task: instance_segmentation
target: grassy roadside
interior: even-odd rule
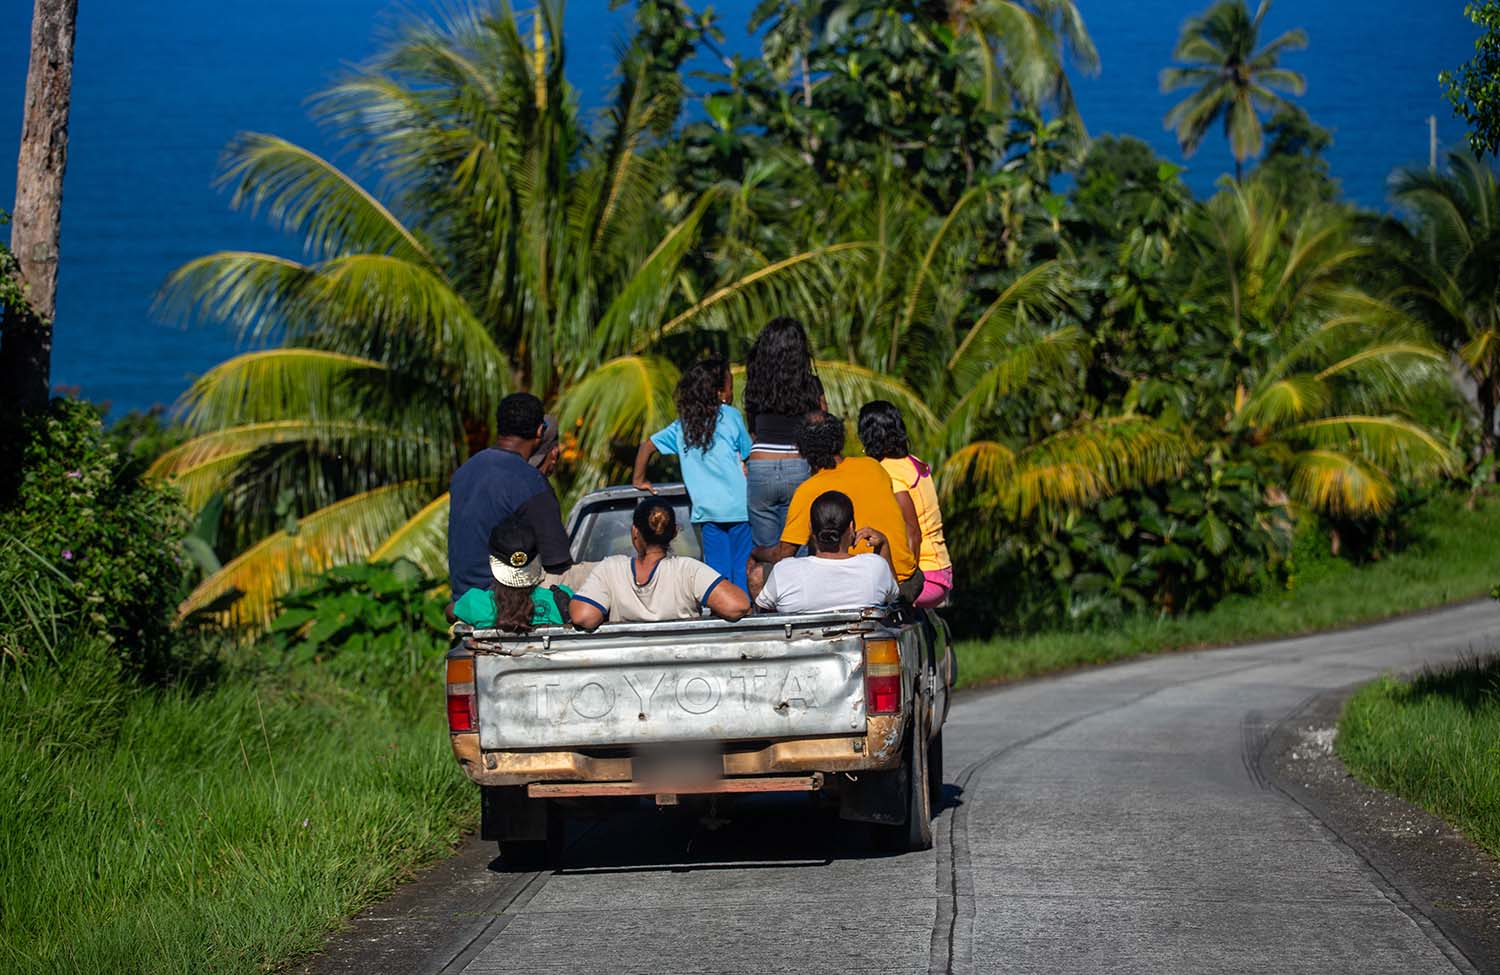
[[[443,855],[475,812],[471,787],[455,772],[446,745],[437,687],[400,696],[347,687],[315,675],[234,680],[200,694],[122,689],[106,675],[97,680],[82,660],[51,683],[34,681],[24,698],[13,681],[0,691],[0,866],[0,969],[9,972],[260,972],[321,943],[328,929],[394,885],[411,867]]]
[[[1500,537],[1500,499],[1485,498],[1470,512],[1457,497],[1441,496],[1416,513],[1416,540],[1408,547],[1382,561],[1359,567],[1335,561],[1319,566],[1320,573],[1289,591],[1231,597],[1207,612],[1176,618],[1135,617],[1109,630],[1043,633],[1021,637],[962,642],[958,647],[961,687],[1017,679],[1159,652],[1288,636],[1370,621],[1468,599],[1486,592],[1496,579],[1495,539]]]
[[[1500,856],[1500,656],[1425,673],[1408,683],[1386,676],[1360,690],[1348,703],[1340,723],[1336,748],[1341,759],[1361,780],[1407,799],[1453,824],[1493,855]]]

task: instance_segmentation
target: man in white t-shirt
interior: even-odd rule
[[[811,557],[785,559],[772,566],[754,603],[759,610],[782,613],[800,613],[858,609],[891,604],[899,599],[899,588],[892,568],[889,543],[883,534],[871,528],[855,529],[853,502],[843,492],[829,491],[816,497],[809,510],[814,553]],[[867,542],[875,551],[851,555],[850,549],[858,541]]]

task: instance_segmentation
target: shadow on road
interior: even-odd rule
[[[559,873],[676,872],[800,867],[821,869],[838,860],[882,858],[893,855],[877,850],[871,826],[839,819],[836,803],[815,797],[774,795],[686,801],[679,806],[657,807],[646,801],[616,807],[599,817],[568,811],[567,842]],[[957,785],[946,784],[934,816],[960,805],[962,791]],[[506,865],[497,857],[489,869],[505,872]]]

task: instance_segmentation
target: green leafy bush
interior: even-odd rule
[[[447,623],[441,591],[411,561],[399,560],[393,563],[356,563],[333,568],[316,579],[312,585],[282,600],[280,613],[271,625],[270,647],[289,665],[321,664],[339,676],[369,684],[392,685],[407,677],[431,673],[446,646]]]
[[[187,563],[179,544],[190,523],[175,493],[159,485],[144,484],[129,471],[105,439],[98,410],[84,403],[60,399],[29,431],[14,500],[0,515],[0,535],[7,547],[5,576],[13,576],[0,603],[0,627],[6,656],[19,660],[56,655],[71,636],[83,634],[106,643],[134,675],[153,681],[165,677],[181,662],[177,651],[181,644],[174,629],[175,607],[185,594]]]

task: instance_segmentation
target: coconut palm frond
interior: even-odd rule
[[[1122,417],[1079,424],[1016,452],[996,442],[980,441],[958,450],[940,470],[945,497],[972,495],[976,508],[997,510],[1013,520],[1036,516],[1048,520],[1122,490],[1157,483],[1181,475],[1195,455],[1191,442],[1142,417]]]
[[[817,298],[833,290],[829,278],[836,266],[872,246],[869,242],[852,241],[811,249],[771,263],[718,288],[652,332],[636,344],[635,351],[639,352],[690,323],[706,327],[728,328],[731,318],[740,322],[765,320],[773,308],[780,314],[817,306]]]
[[[242,354],[217,365],[195,381],[179,402],[179,414],[190,429],[202,431],[248,423],[266,422],[291,416],[332,420],[339,408],[333,399],[340,384],[355,375],[388,372],[388,367],[374,359],[303,347],[284,347]]]
[[[1286,428],[1280,436],[1291,441],[1303,440],[1324,451],[1335,450],[1355,455],[1387,472],[1418,478],[1455,470],[1456,460],[1450,447],[1429,430],[1407,419],[1390,416],[1366,416],[1346,415],[1309,421]]]
[[[278,531],[242,552],[194,589],[178,608],[179,617],[186,617],[236,592],[241,595],[223,615],[227,622],[262,627],[274,616],[276,599],[314,575],[333,566],[365,559],[432,497],[432,488],[424,482],[411,481],[393,484],[352,496],[300,519],[294,532]]]
[[[608,357],[613,352],[624,353],[635,339],[660,321],[676,289],[675,282],[683,259],[695,243],[698,231],[705,214],[718,195],[713,191],[703,193],[686,217],[667,232],[619,289],[594,328],[595,361]],[[587,360],[580,360],[580,370]]]
[[[955,350],[948,363],[949,370],[980,357],[969,353],[977,347],[981,351],[987,346],[1001,343],[1022,320],[1050,321],[1065,308],[1073,283],[1065,267],[1055,259],[1033,266],[1008,283],[1001,293],[976,320]]]
[[[1084,362],[1088,351],[1087,337],[1079,327],[1070,325],[1055,329],[1005,348],[982,362],[960,361],[957,374],[963,394],[947,408],[941,439],[943,445],[951,448],[969,437],[982,416],[993,408],[1000,398],[1014,393],[1033,382],[1056,379]],[[984,369],[977,375],[969,376],[975,369]]]
[[[1314,511],[1337,517],[1366,517],[1380,515],[1389,510],[1395,500],[1395,488],[1387,474],[1362,457],[1331,450],[1299,451],[1294,460],[1289,488],[1290,497]]]
[[[1319,414],[1326,409],[1332,398],[1332,393],[1322,376],[1295,375],[1268,383],[1249,397],[1237,412],[1234,421],[1236,426],[1265,430],[1275,429],[1285,424]]]
[[[1016,452],[998,441],[974,441],[952,453],[941,466],[936,480],[945,501],[953,501],[968,493],[982,496],[995,494],[1007,483],[1016,461]]]
[[[633,447],[646,436],[667,425],[676,417],[672,394],[680,375],[675,366],[665,359],[641,356],[623,356],[604,363],[564,393],[558,404],[561,428],[565,436],[576,431],[578,456],[599,471],[609,471],[615,446]]]
[[[243,133],[226,150],[226,165],[218,184],[235,186],[231,206],[247,206],[253,215],[264,208],[270,219],[283,229],[301,236],[307,253],[321,259],[357,252],[388,254],[430,266],[434,263],[425,246],[381,203],[347,175],[311,151],[279,137],[258,133]]]
[[[285,320],[284,311],[317,274],[315,267],[270,254],[239,251],[224,251],[193,260],[175,270],[164,283],[156,301],[157,311],[169,317],[186,320],[196,316],[231,325],[242,341],[256,343],[273,336],[278,322]]]
[[[446,575],[447,533],[450,497],[446,492],[416,513],[403,525],[391,533],[367,558],[372,562],[406,558],[418,566],[428,577],[441,578]]]
[[[298,418],[238,425],[203,433],[160,455],[147,471],[146,477],[165,480],[182,492],[190,510],[198,510],[208,499],[228,485],[239,465],[264,448],[292,444],[303,444],[341,456],[350,467],[361,467],[396,475],[442,470],[451,445],[435,445],[419,431],[405,431],[371,421],[321,420]]]
[[[813,365],[823,384],[830,412],[853,420],[863,405],[877,399],[888,399],[903,412],[913,444],[927,444],[942,425],[921,396],[898,379],[853,363],[831,360],[817,360]]]
[[[1125,489],[1149,485],[1180,476],[1196,456],[1192,442],[1146,418],[1128,416],[1087,422],[1059,432],[1023,450],[1017,456],[1014,485],[1008,493],[1008,507],[1019,518],[1039,511],[1044,517],[1056,514],[1061,509],[1077,507]]]

